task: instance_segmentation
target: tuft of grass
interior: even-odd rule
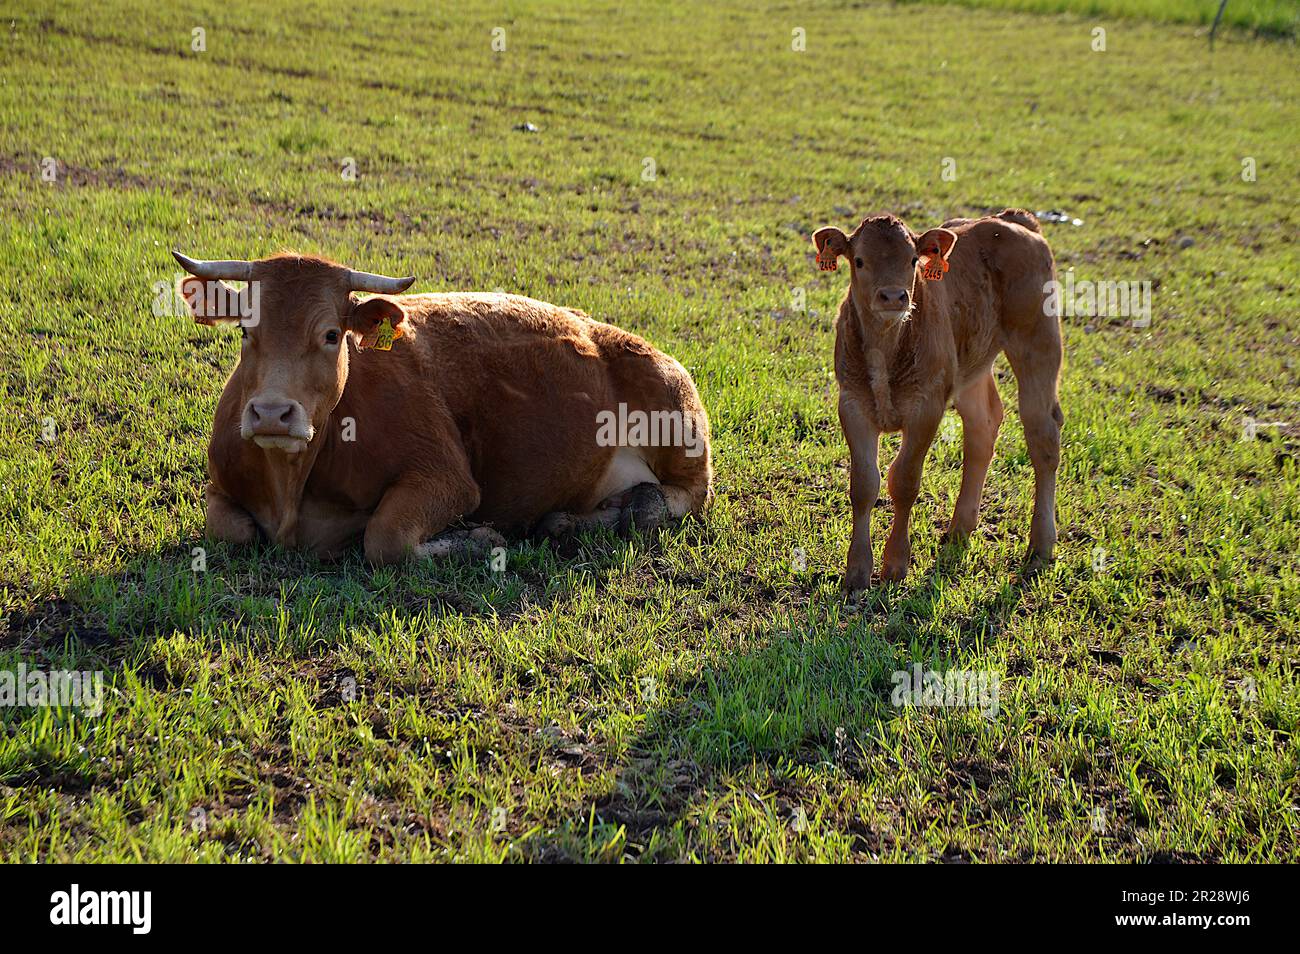
[[[468,12],[456,4],[323,2],[270,19],[251,3],[222,1],[176,11],[125,1],[107,18],[64,2],[20,5],[0,30],[0,502],[0,672],[31,666],[102,673],[104,710],[0,707],[0,859],[56,861],[808,860],[1297,861],[1300,436],[1296,58],[1290,46],[1227,33],[1212,55],[1192,28],[1116,19],[1100,54],[1077,19],[890,5],[610,6],[522,2]],[[563,549],[515,541],[504,573],[470,562],[373,570],[356,554],[330,565],[296,553],[218,547],[201,539],[207,430],[238,339],[167,312],[174,246],[203,257],[255,257],[292,247],[376,271],[420,276],[415,291],[502,288],[570,305],[648,336],[691,369],[714,421],[718,500],[705,521],[637,541],[595,536]],[[830,358],[843,273],[818,273],[808,238],[815,228],[890,209],[918,228],[1008,205],[1064,210],[1082,225],[1045,224],[1063,275],[1154,284],[1151,326],[1116,318],[1067,317],[1059,560],[1045,575],[1018,577],[1033,484],[1008,369],[996,366],[1007,412],[978,533],[955,564],[935,546],[959,488],[960,440],[935,442],[914,519],[915,564],[909,581],[846,605],[836,592],[851,520]],[[914,666],[997,677],[997,710],[895,705],[896,674]],[[205,25],[207,52],[191,51],[194,25]]]

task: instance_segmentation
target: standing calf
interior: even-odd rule
[[[924,458],[950,401],[963,419],[963,471],[960,491],[946,539],[963,540],[976,526],[982,489],[1004,412],[990,367],[999,352],[1005,352],[1018,382],[1020,412],[1035,476],[1035,499],[1027,559],[1036,564],[1050,560],[1056,540],[1055,483],[1063,418],[1058,401],[1058,379],[1063,356],[1059,320],[1045,305],[1047,284],[1055,279],[1053,256],[1033,214],[1012,208],[989,218],[950,220],[918,237],[893,215],[867,217],[850,237],[834,226],[820,229],[813,236],[821,270],[835,270],[840,255],[850,262],[851,283],[839,310],[834,370],[840,387],[839,418],[850,449],[853,526],[844,585],[851,592],[868,588],[874,570],[869,517],[879,494],[878,448],[881,432],[902,431],[901,446],[887,479],[896,517],[883,550],[881,579],[892,582],[905,578],[910,560],[909,517],[918,492]]]

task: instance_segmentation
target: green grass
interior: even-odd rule
[[[1109,19],[1107,52],[1091,52],[1090,21],[950,7],[937,14],[889,4],[661,5],[515,3],[467,14],[462,5],[318,3],[277,13],[222,0],[173,14],[144,3],[88,14],[71,4],[18,5],[0,23],[0,665],[103,670],[110,689],[100,718],[56,708],[0,708],[0,857],[9,860],[945,860],[1298,860],[1296,639],[1300,636],[1300,378],[1298,374],[1297,58],[1293,46],[1228,30],[1212,54],[1192,27]],[[573,306],[646,335],[691,368],[714,421],[718,500],[706,520],[648,540],[588,539],[571,548],[514,543],[504,574],[471,563],[371,570],[358,555],[331,566],[289,553],[209,548],[206,573],[190,570],[201,535],[207,428],[239,337],[153,312],[154,282],[173,280],[172,246],[203,257],[258,257],[285,247],[327,255],[358,268],[419,276],[416,290],[505,288]],[[845,277],[815,270],[808,234],[891,209],[918,227],[1004,205],[1065,209],[1084,225],[1045,225],[1061,266],[1082,278],[1157,282],[1150,329],[1115,320],[1067,319],[1059,560],[1045,575],[1019,581],[1032,482],[1009,372],[997,365],[1009,412],[989,481],[982,526],[960,563],[938,566],[935,541],[957,495],[960,442],[935,443],[915,516],[912,578],[847,606],[836,592],[849,530],[845,446],[835,418],[831,323]],[[999,714],[892,706],[891,672],[916,662],[1001,676]],[[61,162],[58,182],[40,181],[45,156]],[[206,29],[207,52],[190,52],[193,27]],[[496,26],[506,28],[507,52],[490,50]],[[1270,424],[1243,441],[1245,417]]]
[[[898,0],[903,3],[951,3],[971,7],[1042,13],[1068,13],[1083,17],[1111,17],[1140,18],[1179,24],[1211,26],[1220,7],[1220,0]],[[1220,28],[1236,26],[1268,36],[1294,37],[1300,24],[1300,3],[1295,0],[1228,0],[1223,12]]]

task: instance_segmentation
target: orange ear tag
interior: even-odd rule
[[[823,271],[835,271],[838,267],[837,263],[838,255],[831,250],[828,243],[818,254],[817,259],[819,269]]]
[[[922,277],[927,280],[936,281],[941,281],[944,275],[949,269],[949,263],[942,255],[937,252],[923,257],[922,270]]]
[[[378,328],[376,334],[376,340],[373,346],[376,350],[387,351],[391,350],[395,336],[394,328],[386,317]]]

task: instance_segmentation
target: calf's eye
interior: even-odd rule
[[[339,337],[337,330],[331,330],[326,333],[325,338],[326,345],[327,344],[333,345],[338,343]]]
[[[855,266],[859,268],[863,267],[863,261],[859,256],[855,260]]]
[[[917,265],[919,261],[919,257],[914,257],[913,260],[912,264],[913,266]]]

